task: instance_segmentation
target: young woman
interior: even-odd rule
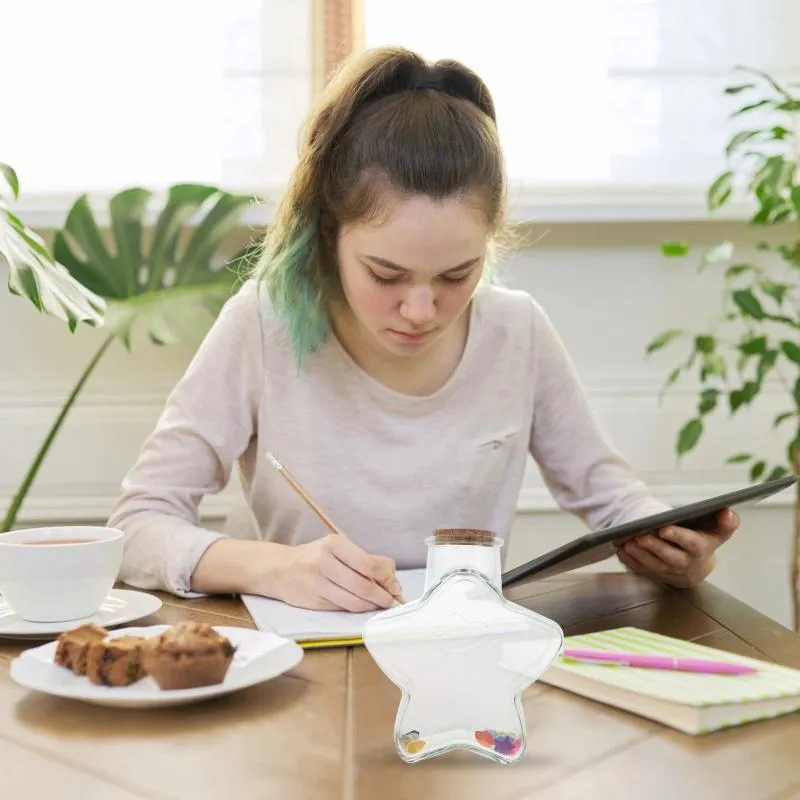
[[[131,585],[176,593],[256,593],[308,608],[361,611],[390,606],[399,590],[394,569],[425,566],[425,539],[437,527],[484,528],[506,536],[511,526],[528,453],[534,458],[559,505],[597,529],[664,509],[600,432],[567,353],[543,309],[527,293],[500,288],[491,279],[491,254],[502,232],[506,184],[492,98],[482,79],[457,61],[430,63],[403,49],[377,49],[349,63],[330,84],[309,120],[291,183],[266,236],[259,265],[222,312],[168,401],[158,424],[127,477],[109,523],[127,533],[121,578]],[[714,551],[738,527],[737,517],[728,509],[715,530],[701,533],[672,527],[626,545],[618,554],[625,567],[677,585],[689,585],[704,579],[714,566]],[[227,537],[198,526],[198,504],[204,495],[224,489],[237,462],[251,520],[248,532]],[[347,535],[331,535],[272,467],[266,452],[273,452]]]

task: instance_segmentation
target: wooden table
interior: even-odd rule
[[[146,711],[114,710],[28,692],[8,678],[9,660],[30,643],[0,641],[0,763],[5,797],[21,800],[56,797],[60,800],[227,800],[356,800],[452,798],[460,800],[579,800],[583,798],[692,798],[735,800],[787,800],[800,797],[800,714],[695,738],[539,683],[529,689],[524,704],[529,733],[527,754],[519,764],[504,766],[461,752],[406,766],[393,750],[392,733],[400,693],[375,666],[364,647],[307,652],[298,668],[268,683],[198,705]],[[664,589],[628,574],[561,576],[507,590],[509,598],[558,621],[569,634],[630,624],[800,668],[800,637],[710,585],[683,592]],[[188,617],[221,625],[253,626],[240,600],[231,598],[188,600],[162,595],[164,607],[141,624],[173,623]]]

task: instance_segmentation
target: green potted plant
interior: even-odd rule
[[[720,311],[696,330],[669,329],[658,334],[645,346],[648,354],[682,342],[686,349],[683,359],[670,371],[664,386],[664,392],[686,375],[695,376],[700,385],[695,412],[678,430],[674,447],[679,458],[694,449],[704,436],[706,417],[715,413],[737,414],[758,404],[767,381],[785,391],[785,407],[766,424],[786,437],[783,458],[777,461],[761,453],[732,453],[726,463],[748,465],[750,480],[765,480],[800,472],[800,223],[800,97],[761,70],[739,68],[751,78],[726,88],[725,93],[742,101],[732,113],[733,119],[753,119],[755,111],[765,122],[736,131],[726,145],[726,168],[713,181],[707,191],[707,207],[712,214],[735,198],[753,205],[748,225],[764,230],[757,261],[740,257],[735,242],[721,242],[699,255],[699,269],[722,269],[722,301]],[[800,487],[795,497],[791,574],[794,626],[800,625]],[[684,258],[693,251],[688,242],[664,242],[661,253],[670,258]]]
[[[15,285],[41,309],[67,319],[73,330],[77,321],[85,320],[104,328],[107,334],[77,380],[36,454],[0,525],[0,532],[11,530],[17,520],[19,511],[51,446],[82,389],[110,346],[116,341],[129,350],[133,330],[140,325],[155,345],[169,345],[188,336],[200,336],[211,324],[228,298],[235,292],[241,269],[250,256],[250,245],[226,255],[230,233],[242,225],[242,215],[252,198],[205,185],[181,184],[172,186],[158,204],[151,191],[138,187],[122,190],[109,200],[107,227],[100,224],[93,213],[87,195],[79,196],[70,209],[63,227],[55,233],[52,256],[39,238],[29,232],[24,234],[31,253],[22,259],[4,251]],[[46,279],[48,292],[32,291],[31,271]],[[55,303],[53,286],[62,291],[60,303]]]

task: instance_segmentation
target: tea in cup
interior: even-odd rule
[[[97,612],[113,587],[122,563],[123,551],[123,532],[112,528],[89,526],[56,526],[17,530],[0,534],[0,592],[16,615],[29,622],[60,622],[83,619]]]

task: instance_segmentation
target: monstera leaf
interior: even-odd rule
[[[212,186],[189,184],[171,186],[161,209],[151,209],[153,193],[142,188],[132,188],[120,192],[109,200],[108,236],[104,236],[84,194],[75,202],[54,242],[54,254],[74,278],[106,301],[105,327],[128,347],[134,327],[141,325],[155,344],[171,344],[187,336],[201,335],[208,328],[232,293],[239,276],[235,268],[238,256],[224,255],[222,248],[227,235],[242,223],[241,217],[251,199],[247,196],[231,194]]]
[[[26,297],[41,311],[65,321],[73,332],[81,321],[96,326],[102,322],[105,304],[101,298],[84,286],[53,258],[42,239],[25,225],[20,218],[10,211],[0,192],[0,254],[9,265],[8,287],[13,294]],[[0,162],[0,173],[15,199],[19,196],[19,182],[13,167]]]

